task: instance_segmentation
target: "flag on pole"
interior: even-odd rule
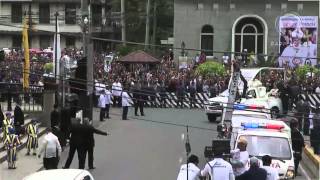
[[[28,31],[27,18],[25,18],[24,21],[22,33],[22,38],[24,53],[24,58],[23,75],[23,87],[24,89],[28,89],[29,88],[29,84],[30,66],[30,61],[29,46],[28,35]]]
[[[54,35],[54,43],[53,47],[54,49],[53,54],[53,58],[54,64],[53,62],[54,68],[53,68],[54,70],[54,74],[57,78],[57,81],[60,77],[59,78],[60,74],[60,65],[61,53],[60,38],[59,23],[56,24],[57,28],[57,34]],[[56,57],[55,57],[57,54],[57,61],[55,61]]]

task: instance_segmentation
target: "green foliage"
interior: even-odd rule
[[[305,79],[305,78],[307,74],[312,72],[313,73],[316,75],[319,75],[320,72],[319,69],[316,68],[308,65],[306,65],[298,67],[295,71],[296,76],[300,79]]]
[[[50,74],[48,73],[53,73],[53,63],[47,63],[44,65],[44,69],[45,73]]]
[[[213,76],[215,75],[220,76],[224,76],[226,72],[224,67],[221,63],[210,61],[208,61],[202,64],[197,67],[196,72],[197,75],[201,75],[206,77],[209,76]]]

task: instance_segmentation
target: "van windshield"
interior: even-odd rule
[[[273,159],[290,160],[291,158],[291,150],[290,145],[288,139],[284,138],[277,137],[257,136],[248,135],[240,136],[240,138],[242,138],[246,139],[248,143],[247,148],[247,150],[250,156],[262,157],[262,156],[266,155],[270,155]]]

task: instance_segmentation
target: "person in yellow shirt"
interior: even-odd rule
[[[2,141],[5,141],[5,139],[9,132],[8,131],[10,130],[8,129],[13,127],[12,124],[11,114],[12,113],[8,112],[7,111],[5,119],[3,120],[2,133],[2,139],[3,137]]]
[[[38,146],[38,128],[36,122],[37,121],[33,119],[29,125],[27,126],[26,131],[28,137],[27,142],[27,146],[26,144],[27,150],[27,154],[25,155],[30,155],[30,152],[32,148],[33,150],[33,155],[36,155],[36,150]]]

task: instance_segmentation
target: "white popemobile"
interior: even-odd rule
[[[294,179],[294,162],[292,146],[291,141],[291,134],[290,129],[287,124],[281,121],[260,118],[264,114],[256,114],[252,113],[252,115],[238,115],[234,114],[232,118],[232,134],[230,143],[233,150],[237,145],[238,140],[244,138],[248,142],[247,149],[250,156],[254,156],[260,158],[265,155],[268,155],[272,157],[272,166],[278,170],[279,176],[282,179]]]
[[[265,108],[269,109],[271,114],[272,114],[272,118],[277,118],[279,113],[280,114],[283,112],[281,99],[278,96],[278,91],[277,89],[273,89],[269,92],[268,93],[266,87],[262,86],[262,83],[258,80],[250,80],[248,83],[248,87],[245,98],[240,99],[240,103],[245,104],[253,104],[263,106],[265,106]],[[229,95],[228,90],[226,90],[218,96],[213,98],[210,98],[208,102],[205,106],[205,111],[207,115],[210,122],[212,122],[216,121],[216,118],[222,115],[223,106],[224,107],[228,106],[227,105],[228,97]]]

